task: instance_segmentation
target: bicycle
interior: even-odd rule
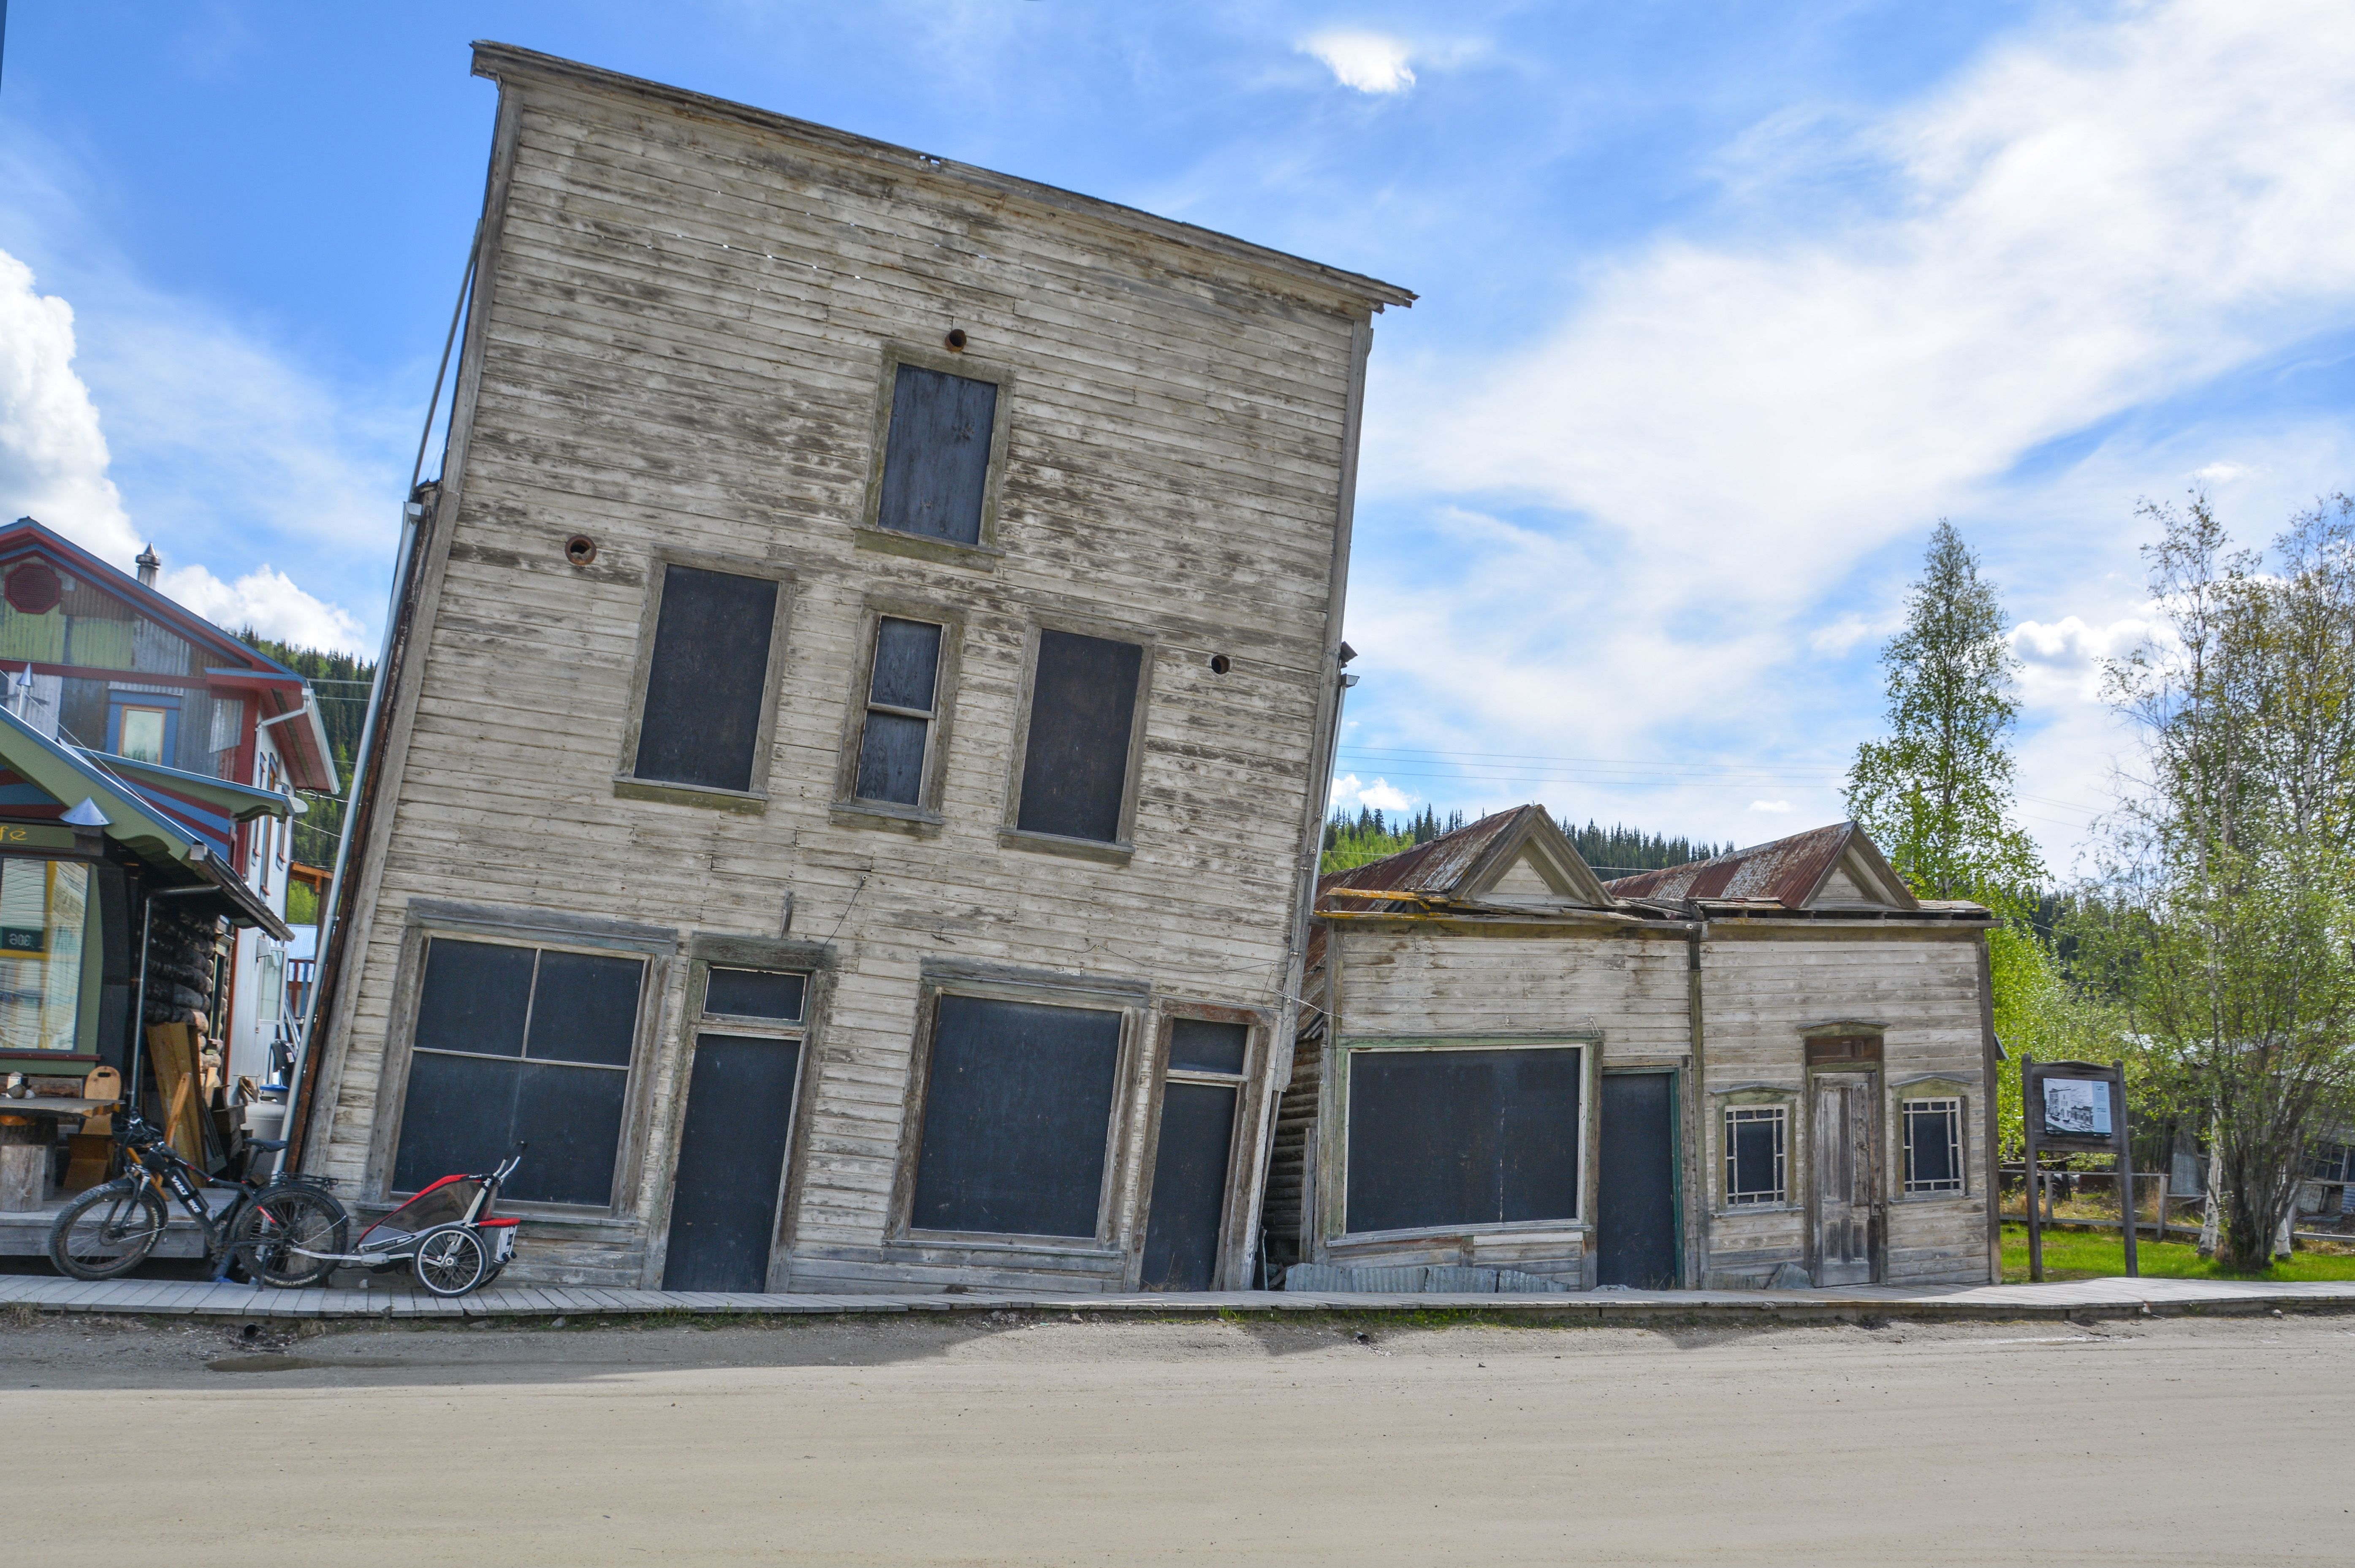
[[[119,1277],[144,1261],[162,1240],[170,1220],[167,1193],[198,1223],[215,1281],[228,1279],[233,1268],[271,1285],[292,1289],[325,1280],[348,1243],[350,1221],[325,1178],[281,1173],[265,1180],[213,1179],[181,1156],[156,1129],[133,1112],[123,1116],[119,1139],[129,1168],[123,1176],[82,1193],[60,1213],[51,1228],[47,1249],[52,1264],[72,1278],[95,1281]],[[238,1196],[216,1213],[203,1200],[205,1189],[233,1190]],[[254,1139],[248,1147],[267,1152],[284,1148],[286,1140]]]

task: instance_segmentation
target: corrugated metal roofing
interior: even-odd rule
[[[1642,873],[1607,882],[1607,890],[1619,898],[1668,901],[1744,901],[1772,902],[1791,911],[1805,908],[1858,831],[1854,823],[1846,822],[1797,834],[1708,860]]]
[[[1510,830],[1529,813],[1543,813],[1544,807],[1530,804],[1492,815],[1412,848],[1359,867],[1324,876],[1318,882],[1318,908],[1345,912],[1366,912],[1398,907],[1399,901],[1335,897],[1349,889],[1425,894],[1437,899],[1457,895],[1467,874],[1499,837]]]

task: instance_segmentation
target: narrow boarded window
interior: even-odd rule
[[[770,579],[673,565],[666,567],[633,773],[641,780],[738,792],[751,790],[780,584]]]
[[[1962,1101],[1957,1097],[1907,1100],[1902,1106],[1905,1168],[1904,1190],[1908,1193],[1959,1193],[1965,1189],[1962,1143]]]
[[[1346,1223],[1350,1232],[1577,1218],[1582,1053],[1576,1046],[1495,1050],[1376,1050],[1352,1052],[1349,1072]]]
[[[1021,831],[1108,843],[1120,840],[1131,741],[1144,650],[1139,645],[1048,629],[1040,633],[1017,825]]]
[[[938,1002],[909,1225],[919,1230],[1092,1238],[1097,1232],[1120,1047],[1121,1012],[943,995]]]
[[[716,965],[709,970],[703,1011],[708,1015],[744,1017],[790,1022],[802,1019],[807,978],[801,974],[719,967]]]
[[[993,383],[901,363],[896,370],[877,523],[879,528],[971,545],[979,541],[999,389]]]
[[[856,790],[858,799],[914,806],[921,805],[934,719],[943,627],[934,624],[883,616],[877,623],[872,670],[861,740]]]
[[[1779,1204],[1787,1200],[1786,1106],[1732,1106],[1725,1112],[1726,1199],[1729,1205]]]
[[[530,1146],[505,1193],[515,1200],[603,1207],[610,1202],[645,964],[640,959],[435,937],[428,942],[392,1181],[395,1190],[418,1191],[444,1175],[485,1172],[523,1140]]]

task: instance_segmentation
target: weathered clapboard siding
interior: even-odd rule
[[[1709,1114],[1701,1119],[1702,1168],[1712,1210],[1709,1236],[1708,1278],[1729,1288],[1764,1283],[1782,1262],[1806,1263],[1812,1136],[1804,1056],[1793,1047],[1806,1029],[1845,1021],[1881,1024],[1887,1279],[1891,1283],[1987,1280],[1984,1115],[1977,932],[1877,927],[1852,930],[1802,922],[1719,923],[1701,944]],[[1965,1197],[1906,1200],[1902,1193],[1902,1151],[1895,1084],[1932,1074],[1946,1074],[1970,1086],[1965,1124]],[[1786,1089],[1792,1097],[1788,1138],[1790,1204],[1764,1210],[1724,1204],[1721,1093],[1753,1087]]]
[[[1678,932],[1631,932],[1623,927],[1565,923],[1540,928],[1352,929],[1348,935],[1344,1036],[1536,1034],[1555,1030],[1600,1029],[1604,1058],[1689,1048],[1685,945]]]
[[[488,274],[471,331],[458,493],[430,541],[414,678],[397,698],[384,813],[364,861],[355,955],[329,1036],[334,1104],[314,1164],[371,1188],[399,1094],[400,968],[410,900],[604,913],[677,933],[774,936],[789,893],[794,937],[832,945],[830,992],[810,1048],[778,1283],[837,1289],[903,1288],[911,1282],[1120,1287],[1136,1239],[1151,1092],[1123,1097],[1109,1241],[1102,1247],[912,1246],[890,1240],[923,962],[941,957],[1150,983],[1156,995],[1284,1015],[1301,828],[1321,790],[1338,526],[1367,315],[1397,292],[1168,224],[505,50],[491,51],[504,101]],[[641,617],[660,549],[776,563],[793,572],[765,808],[753,814],[617,797],[613,782],[632,714]],[[1028,637],[1041,616],[1078,616],[1153,642],[1131,860],[1120,866],[1001,847]],[[952,323],[970,335],[972,358],[1015,372],[994,565],[942,564],[859,546],[883,345],[936,342]],[[833,820],[865,602],[876,593],[952,607],[965,616],[936,829],[922,835]],[[686,1084],[688,965],[674,960],[641,1062],[643,1141],[618,1185],[604,1261],[521,1259],[635,1285],[655,1266]],[[598,541],[592,567],[568,564],[561,544],[575,531]],[[1157,1068],[1139,1051],[1138,1090]]]
[[[1302,1032],[1293,1084],[1279,1128],[1269,1214],[1301,1236],[1305,1262],[1503,1265],[1591,1286],[1602,1244],[1601,1095],[1582,1101],[1578,1142],[1585,1166],[1577,1218],[1361,1233],[1345,1230],[1350,1107],[1341,1077],[1351,1048],[1483,1047],[1583,1039],[1597,1052],[1596,1069],[1672,1073],[1677,1268],[1689,1285],[1764,1286],[1788,1264],[1817,1271],[1816,1194],[1811,1189],[1815,1074],[1842,1071],[1839,1056],[1810,1067],[1810,1039],[1869,1042],[1847,1071],[1870,1072],[1880,1092],[1873,1266],[1886,1283],[1981,1282],[1989,1277],[1983,933],[1987,916],[1975,905],[1919,905],[1851,824],[1751,850],[1777,878],[1774,898],[1620,897],[1595,882],[1543,808],[1528,806],[1481,820],[1411,851],[1322,880],[1323,937],[1304,993],[1323,1013]],[[1779,1201],[1730,1202],[1724,1169],[1724,1112],[1730,1104],[1780,1106],[1785,1114],[1785,1183]],[[1962,1100],[1964,1191],[1905,1193],[1902,1102],[1919,1096]],[[1640,1267],[1665,1267],[1656,1252]]]

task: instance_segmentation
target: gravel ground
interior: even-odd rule
[[[1371,1328],[1355,1325],[1074,1322],[1060,1317],[793,1320],[741,1328],[359,1328],[242,1339],[230,1328],[54,1318],[0,1317],[0,1431],[7,1435],[12,1559],[33,1563],[113,1563],[161,1550],[174,1563],[2344,1563],[2355,1536],[2337,1435],[2355,1428],[2355,1318],[2170,1319],[2084,1328],[2050,1323],[1710,1330],[1499,1328]]]

